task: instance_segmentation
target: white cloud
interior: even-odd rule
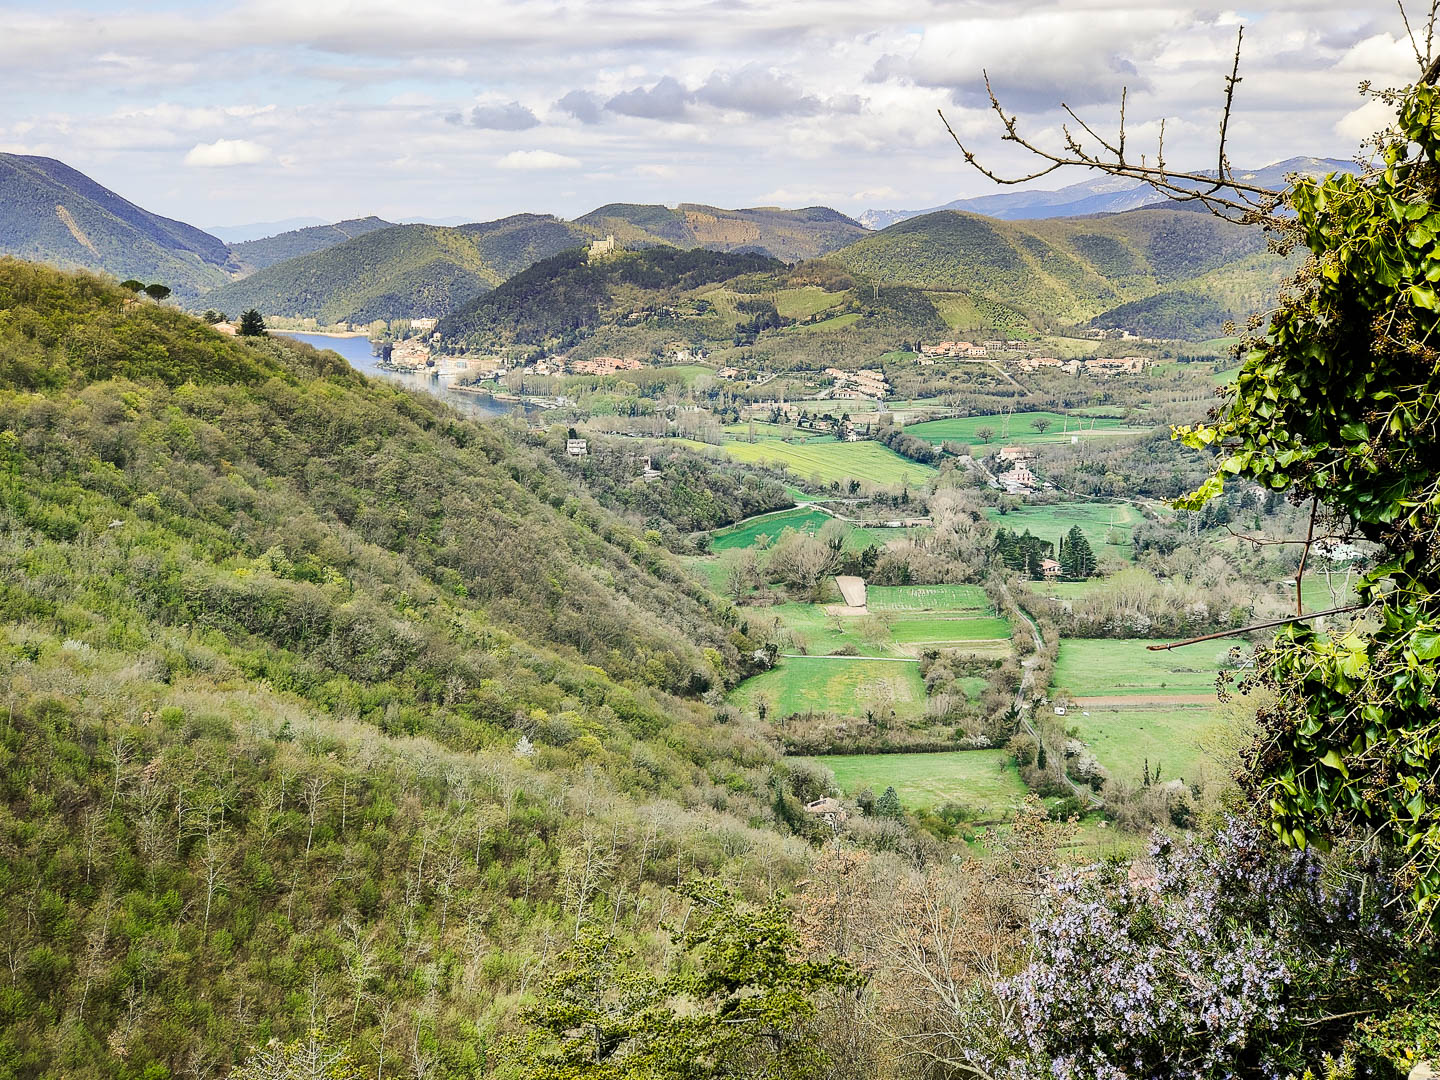
[[[582,163],[576,158],[545,150],[516,150],[506,154],[496,162],[497,168],[515,170],[553,170],[578,168]]]
[[[1388,127],[1395,119],[1394,109],[1377,100],[1372,100],[1347,114],[1335,124],[1335,132],[1345,139],[1357,144]]]
[[[209,143],[198,143],[185,155],[184,165],[196,167],[225,167],[260,163],[270,158],[272,152],[265,146],[246,139],[222,139]]]

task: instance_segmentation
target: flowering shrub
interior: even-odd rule
[[[1067,1080],[1119,1080],[1133,1077],[1205,1080],[1254,1076],[1283,1076],[1345,1043],[1355,1019],[1381,1000],[1403,950],[1401,925],[1389,906],[1388,876],[1375,867],[1342,866],[1311,852],[1279,849],[1251,825],[1231,821],[1212,841],[1177,844],[1158,834],[1150,847],[1155,876],[1139,875],[1118,864],[1076,873],[1060,883],[1032,924],[1033,947],[1027,966],[1003,987],[1017,1044],[1028,1049],[1028,1060],[1010,1065],[1012,1075]]]

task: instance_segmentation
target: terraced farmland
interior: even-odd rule
[[[941,584],[917,586],[871,586],[868,590],[868,606],[872,612],[972,612],[978,614],[990,613],[992,608],[982,588],[972,585]]]

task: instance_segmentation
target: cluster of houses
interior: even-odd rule
[[[1072,375],[1085,374],[1095,376],[1142,374],[1148,361],[1142,356],[1113,357],[1093,357],[1065,360],[1051,356],[1027,356],[1014,361],[1020,371],[1029,372],[1044,370],[1060,371]]]
[[[863,399],[882,400],[890,393],[890,387],[882,371],[871,369],[863,369],[852,371],[831,367],[823,372],[834,380],[834,387],[829,393],[829,398],[842,399]]]
[[[994,356],[1023,351],[1026,346],[1026,342],[1019,340],[989,340],[979,343],[965,341],[947,341],[921,347],[921,365],[926,366],[939,358],[946,358],[972,360],[984,360]]]
[[[1040,482],[1030,470],[1027,464],[1036,457],[1033,451],[1023,447],[1005,446],[998,451],[997,458],[1002,471],[997,473],[996,480],[1001,489],[1008,494],[1021,495],[1037,490],[1040,486]]]
[[[571,374],[604,376],[611,375],[624,370],[638,370],[645,366],[639,359],[602,356],[588,359],[572,360],[563,366]]]

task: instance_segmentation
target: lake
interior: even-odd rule
[[[481,419],[510,415],[517,410],[517,406],[496,400],[487,395],[458,392],[450,388],[453,377],[418,372],[414,373],[382,370],[379,366],[379,358],[373,354],[370,342],[366,336],[343,337],[320,334],[276,330],[272,331],[321,349],[334,351],[346,359],[353,368],[368,375],[382,378],[435,395],[465,414]]]

